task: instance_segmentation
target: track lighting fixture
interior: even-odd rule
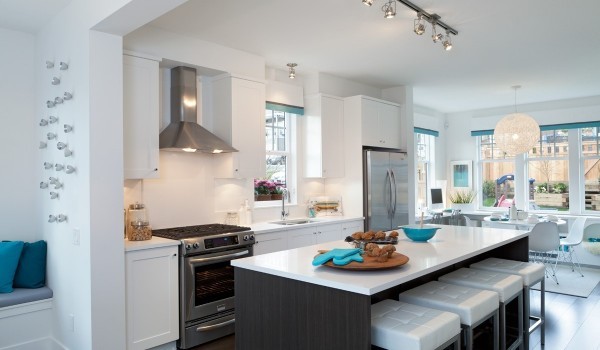
[[[418,35],[421,35],[425,33],[425,25],[426,24],[422,23],[422,14],[418,12],[417,19],[414,20],[414,27],[413,31]]]
[[[411,2],[406,0],[385,0],[385,2],[381,9],[384,13],[384,18],[394,18],[396,14],[396,1],[402,4],[417,13],[417,17],[414,21],[413,30],[416,35],[423,35],[426,30],[426,22],[430,23],[432,28],[432,39],[434,43],[441,42],[445,51],[449,51],[453,47],[450,35],[458,35],[458,31],[448,25],[440,20],[440,16],[436,14],[430,14]],[[362,3],[368,6],[371,6],[375,0],[362,0]],[[436,27],[440,27],[446,31],[445,37],[442,33],[438,33]]]
[[[432,39],[434,43],[436,43],[441,40],[442,40],[443,36],[441,33],[437,33],[436,30],[436,24],[434,21],[432,24]]]
[[[447,30],[446,35],[444,40],[442,43],[443,46],[446,51],[448,51],[452,49],[452,45],[451,38]]]
[[[384,13],[384,18],[394,18],[396,14],[396,0],[390,0],[382,6],[382,10]]]
[[[295,63],[288,63],[287,65],[289,68],[289,77],[290,79],[294,79],[296,75],[295,68],[298,65]]]

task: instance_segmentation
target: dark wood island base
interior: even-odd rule
[[[490,257],[495,257],[523,261],[528,260],[528,237],[525,236],[511,242],[446,266],[441,266],[434,271],[382,291],[370,295],[362,294],[255,271],[241,267],[235,267],[235,307],[236,311],[235,342],[236,350],[277,349],[308,349],[312,350],[353,349],[371,349],[370,324],[370,304],[386,298],[397,299],[398,293],[434,279],[450,271]],[[368,274],[369,272],[362,271],[355,274]]]

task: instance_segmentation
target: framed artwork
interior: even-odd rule
[[[451,184],[452,188],[472,188],[472,176],[471,161],[450,161],[451,171]]]

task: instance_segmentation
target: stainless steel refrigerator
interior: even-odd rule
[[[364,149],[363,154],[363,196],[364,204],[365,230],[384,231],[396,229],[401,225],[408,225],[408,162],[406,153],[399,151],[385,151]]]

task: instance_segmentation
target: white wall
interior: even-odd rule
[[[36,199],[38,194],[40,178],[35,174],[43,166],[31,157],[22,155],[34,155],[42,138],[38,137],[36,128],[42,116],[36,119],[34,97],[34,72],[33,67],[34,45],[34,36],[24,33],[0,28],[0,46],[3,52],[0,56],[0,95],[0,120],[3,125],[0,129],[0,162],[4,170],[0,176],[4,190],[3,199],[0,203],[0,212],[3,218],[0,224],[0,240],[16,240],[33,241],[41,238],[40,223],[37,219],[37,215],[39,203]]]
[[[72,2],[39,31],[36,37],[35,56],[32,66],[36,72],[34,104],[36,116],[47,116],[50,112],[59,117],[59,124],[51,127],[75,154],[67,159],[56,147],[56,141],[49,142],[49,149],[23,154],[24,158],[34,159],[35,164],[45,161],[73,165],[78,171],[71,175],[52,171],[64,184],[59,200],[50,200],[48,192],[37,189],[37,182],[28,187],[34,192],[40,209],[33,220],[38,222],[48,243],[48,284],[54,291],[53,319],[54,337],[68,349],[125,349],[125,320],[124,243],[121,235],[122,229],[123,174],[122,163],[122,37],[89,30],[101,19],[119,9],[127,11],[137,10],[137,15],[132,17],[121,16],[104,24],[104,29],[112,28],[115,32],[144,24],[135,22],[155,18],[182,1],[166,1],[114,0],[112,1]],[[74,99],[50,110],[46,108],[45,101],[62,95],[66,91],[73,93]],[[46,223],[48,214],[67,214],[68,222],[60,224]],[[36,139],[42,139],[46,132],[32,123],[30,127],[23,127],[24,134],[33,130]],[[34,175],[38,182],[50,175],[36,165]],[[64,124],[73,125],[74,131],[66,135],[61,129]],[[58,70],[58,61],[68,62],[69,69],[65,71]],[[61,84],[56,86],[49,84],[53,76],[61,77]],[[50,70],[45,68],[45,60],[55,61],[56,67]],[[73,239],[74,231],[80,232],[78,244]]]

